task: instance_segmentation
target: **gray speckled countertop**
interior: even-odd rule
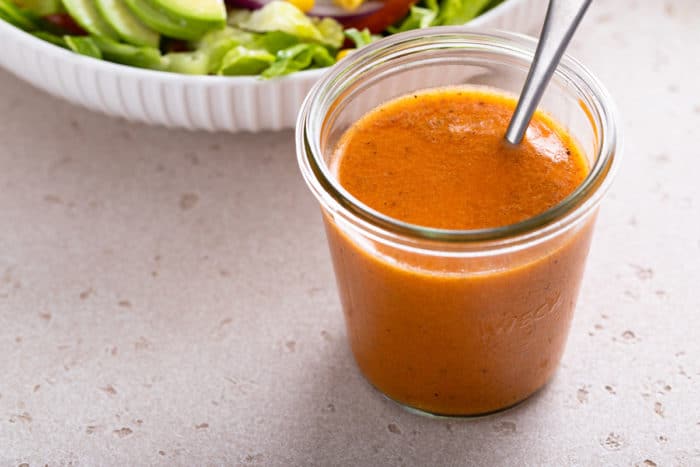
[[[626,143],[624,165],[601,215],[563,365],[552,383],[532,400],[506,413],[475,421],[432,420],[409,414],[373,391],[358,373],[350,356],[317,206],[298,175],[291,132],[257,135],[195,134],[129,124],[84,111],[44,95],[1,71],[0,83],[0,465],[289,465],[700,465],[700,95],[700,1],[659,1],[596,1],[571,52],[590,66],[610,88],[620,107]]]

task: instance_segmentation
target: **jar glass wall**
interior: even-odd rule
[[[532,39],[507,33],[489,33],[449,27],[399,34],[357,51],[334,67],[312,90],[302,108],[297,127],[297,149],[302,174],[321,206],[352,351],[363,374],[377,389],[403,405],[432,414],[469,416],[485,414],[512,406],[538,390],[551,378],[562,355],[579,290],[598,205],[607,190],[618,162],[615,121],[610,98],[595,78],[575,60],[565,56],[543,98],[541,107],[575,138],[592,167],[587,179],[565,200],[540,215],[510,226],[468,231],[434,229],[394,220],[359,202],[340,185],[333,172],[335,148],[343,134],[367,112],[389,100],[419,90],[448,86],[486,87],[517,95],[524,82],[536,45]]]

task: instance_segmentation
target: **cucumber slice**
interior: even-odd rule
[[[43,16],[65,12],[62,4],[62,0],[16,0],[15,3],[24,10],[30,11],[40,16]]]
[[[158,33],[145,26],[132,12],[127,6],[124,0],[96,0],[96,6],[103,19],[116,31],[123,41],[133,45],[158,47],[160,42],[160,37]]]
[[[199,39],[209,28],[198,23],[191,23],[183,19],[173,19],[153,6],[148,0],[125,0],[125,2],[132,12],[148,27],[166,36],[173,38],[189,40]]]
[[[165,64],[162,55],[158,49],[151,47],[139,47],[131,45],[119,43],[106,38],[93,36],[92,39],[101,51],[104,58],[113,62],[136,67],[158,70],[164,70]]]
[[[69,49],[76,53],[90,57],[100,59],[102,59],[102,55],[101,51],[91,37],[74,36],[64,35],[64,40]]]
[[[223,0],[199,0],[195,1],[189,0],[150,0],[154,7],[172,18],[184,18],[182,19],[206,23],[213,23],[223,26],[226,20],[226,10]]]
[[[48,32],[42,31],[36,31],[31,34],[36,37],[50,43],[63,48],[67,48],[68,46],[66,42],[62,37]]]
[[[33,15],[20,9],[10,0],[0,0],[0,18],[17,27],[26,31],[34,31],[38,29],[37,23]]]
[[[94,0],[63,0],[63,4],[70,15],[82,28],[94,35],[104,37],[115,40],[119,40],[118,34],[101,16],[98,11]]]

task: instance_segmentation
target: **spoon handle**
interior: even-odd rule
[[[516,108],[506,133],[506,140],[512,144],[519,144],[523,137],[547,85],[568,45],[592,0],[550,0],[545,20],[535,55]]]

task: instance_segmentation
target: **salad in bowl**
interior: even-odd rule
[[[184,129],[231,132],[277,130],[293,127],[305,96],[328,67],[360,47],[386,35],[432,26],[468,23],[472,26],[532,33],[541,23],[548,0],[226,0],[32,0],[0,0],[0,66],[43,91],[92,110],[134,122]]]
[[[500,4],[503,0],[226,0],[79,0],[0,0],[0,19],[46,42],[84,56],[138,68],[192,75],[257,76],[267,79],[278,77],[305,70],[328,67],[354,50],[386,35],[429,26],[464,24]]]

